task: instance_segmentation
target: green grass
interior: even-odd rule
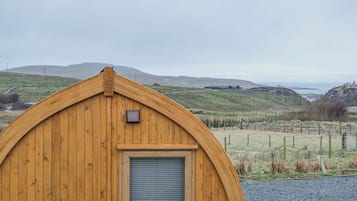
[[[24,102],[35,102],[54,93],[59,90],[75,83],[80,80],[69,78],[57,77],[51,76],[29,75],[22,74],[16,73],[4,72],[0,72],[0,94],[10,90],[19,94],[20,96],[20,100]]]
[[[240,90],[218,90],[199,88],[186,88],[180,87],[158,86],[149,86],[152,88],[160,92],[174,100],[193,112],[193,113],[211,115],[231,115],[237,112],[266,111],[289,111],[296,110],[307,104],[305,100],[295,96],[281,95],[270,94],[265,92],[252,92]]]
[[[227,144],[227,153],[234,165],[239,164],[244,161],[246,171],[247,175],[240,175],[240,179],[245,181],[254,180],[294,179],[311,178],[325,176],[334,176],[357,175],[357,168],[350,168],[350,161],[357,163],[357,157],[356,140],[354,135],[348,135],[348,151],[341,150],[341,136],[337,134],[332,135],[332,154],[330,159],[328,152],[328,134],[324,133],[320,135],[314,134],[284,133],[278,132],[262,131],[231,129],[215,129],[212,131],[224,148],[224,136],[229,143],[229,135],[231,136],[230,145]],[[318,154],[323,159],[327,173],[322,173],[317,170],[310,170],[305,173],[300,173],[295,171],[296,167],[296,161],[303,161],[312,168],[319,163],[317,159]],[[282,173],[272,174],[272,155],[275,161],[280,161],[289,171]],[[286,159],[283,158],[283,138],[286,137]],[[323,136],[322,152],[320,150],[320,137]],[[271,136],[271,147],[269,147],[269,136]],[[292,141],[294,135],[294,148]],[[249,135],[249,147],[248,144],[248,133]]]

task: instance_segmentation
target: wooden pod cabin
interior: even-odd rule
[[[82,201],[98,200],[109,201],[162,200],[203,201],[243,201],[244,197],[237,175],[229,159],[216,139],[201,121],[181,106],[160,93],[117,75],[111,67],[105,67],[103,72],[91,78],[78,83],[50,96],[23,113],[4,130],[0,137],[0,201],[37,201],[48,200],[57,201],[61,200]]]

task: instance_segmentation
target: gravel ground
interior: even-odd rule
[[[316,201],[357,201],[357,175],[352,177],[327,177],[315,179],[293,180],[277,181],[255,182],[241,182],[245,195],[246,201]]]

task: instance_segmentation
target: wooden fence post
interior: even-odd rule
[[[302,134],[303,131],[302,122],[300,124],[300,133]]]
[[[293,148],[295,148],[295,136],[293,136]]]
[[[283,125],[284,129],[284,134],[286,131],[286,126],[284,121]]]
[[[346,151],[347,149],[347,134],[345,131],[342,135],[342,150]]]
[[[356,131],[356,150],[357,148],[357,129]]]
[[[224,137],[224,147],[226,153],[227,151],[227,139],[228,138]]]
[[[323,136],[320,136],[320,152],[322,149]]]
[[[291,132],[293,133],[294,131],[294,124],[292,120]]]
[[[329,134],[329,157],[331,160],[331,150],[332,152],[331,147],[331,134]]]
[[[321,132],[321,125],[319,123],[318,129],[318,133],[320,136]]]
[[[229,134],[228,139],[228,145],[232,144],[231,143],[231,134]]]
[[[271,135],[269,133],[269,147],[271,147]],[[357,146],[357,145],[356,144],[356,146]]]
[[[249,134],[247,134],[247,145],[249,148]]]
[[[286,159],[286,137],[284,137],[283,140],[284,141],[283,144],[284,149],[282,150],[284,150],[283,157],[285,161]]]

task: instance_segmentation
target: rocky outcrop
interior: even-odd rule
[[[330,89],[321,99],[326,100],[333,101],[340,100],[344,101],[346,105],[351,106],[357,106],[357,84],[353,83],[354,84],[345,84],[341,86]]]

